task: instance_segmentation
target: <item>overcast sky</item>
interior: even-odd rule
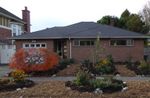
[[[127,9],[132,13],[138,13],[144,6],[149,0],[0,0],[0,6],[18,16],[21,18],[22,17],[22,13],[21,10],[23,10],[26,5],[30,11],[31,19],[31,31],[35,31],[56,26],[64,26],[79,22],[84,21],[91,21],[95,22],[105,15],[111,15],[120,17],[121,13],[126,9]]]

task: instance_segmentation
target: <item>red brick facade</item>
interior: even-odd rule
[[[102,52],[101,57],[104,57],[111,54],[113,57],[115,61],[119,61],[123,62],[127,60],[130,57],[132,57],[133,60],[136,61],[142,60],[144,56],[144,43],[143,39],[134,39],[134,45],[132,46],[111,46],[110,43],[110,39],[101,39],[101,47],[103,47],[103,51]],[[73,43],[71,43],[72,49],[68,48],[70,47],[69,40],[67,40],[67,46],[66,44],[67,49],[65,50],[67,50],[66,54],[68,58],[71,56],[73,57],[71,58],[73,58],[78,61],[82,61],[83,60],[88,59],[92,60],[93,56],[92,57],[93,53],[94,46],[74,46]],[[22,48],[24,42],[25,43],[30,43],[34,42],[39,43],[45,43],[47,44],[47,48],[51,51],[54,51],[54,41],[52,40],[16,40],[16,48],[17,50],[21,48]],[[70,49],[71,51],[71,55],[70,54]],[[72,40],[71,42],[73,42]]]

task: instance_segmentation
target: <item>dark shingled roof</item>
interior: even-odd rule
[[[17,21],[23,23],[24,23],[23,20],[10,12],[1,7],[0,8],[0,15],[4,16]]]
[[[134,32],[129,31],[114,27],[106,25],[99,24],[92,22],[82,22],[74,24],[67,26],[61,27],[57,27],[49,28],[42,30],[26,34],[21,35],[16,37],[11,38],[14,39],[53,39],[70,38],[68,37],[73,38],[96,38],[99,33],[100,33],[100,37],[103,38],[145,38],[145,36],[141,34]]]

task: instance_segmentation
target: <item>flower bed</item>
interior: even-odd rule
[[[29,80],[25,80],[21,82],[16,82],[12,81],[9,79],[0,79],[0,92],[5,91],[9,91],[16,90],[18,88],[31,87],[35,85],[35,83],[33,81]]]
[[[150,62],[143,60],[139,62],[133,62],[129,60],[129,61],[126,62],[126,67],[129,69],[133,70],[136,74],[141,75],[150,75]]]

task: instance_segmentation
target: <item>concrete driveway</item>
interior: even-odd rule
[[[0,65],[0,77],[6,76],[10,71],[11,73],[12,68],[11,70],[8,65]]]

